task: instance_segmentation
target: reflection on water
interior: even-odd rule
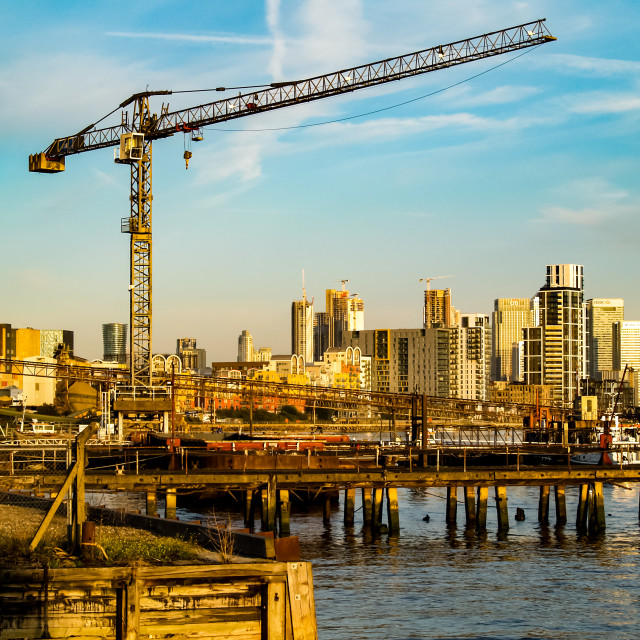
[[[510,488],[508,496],[511,529],[498,536],[495,509],[489,508],[486,533],[465,529],[463,504],[458,505],[458,527],[445,526],[444,490],[399,490],[401,530],[399,536],[375,535],[361,528],[362,511],[356,511],[356,527],[344,528],[341,509],[333,507],[331,524],[323,525],[321,508],[293,509],[291,521],[292,534],[299,535],[303,558],[313,561],[319,640],[476,639],[526,639],[588,640],[607,636],[614,640],[640,639],[640,528],[638,522],[638,490],[605,486],[607,532],[594,539],[575,532],[577,488],[566,489],[568,524],[564,527],[555,527],[552,500],[549,526],[537,524],[538,488]],[[212,512],[208,509],[178,509],[179,517],[206,519]],[[128,507],[144,510],[144,495],[127,497]],[[513,516],[517,507],[525,509],[525,522],[515,522]],[[232,513],[233,525],[242,526],[241,517]],[[108,496],[101,497],[93,503],[108,503]]]

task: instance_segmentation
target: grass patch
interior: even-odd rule
[[[36,550],[30,553],[28,547],[46,512],[37,509],[13,505],[0,505],[0,566],[9,567],[41,566],[46,565],[52,568],[83,566],[115,566],[137,564],[150,564],[155,565],[185,562],[202,562],[206,552],[202,547],[179,538],[161,537],[147,531],[132,528],[101,525],[96,526],[96,546],[89,546],[81,557],[73,556],[65,551],[67,544],[67,527],[65,518],[56,516]]]
[[[128,565],[133,563],[144,564],[169,564],[179,561],[196,561],[202,553],[202,548],[196,545],[178,538],[160,537],[146,531],[124,527],[101,526],[97,528],[96,539],[97,544],[103,549],[106,559],[99,549],[93,551],[92,555],[98,559],[102,556],[102,564],[107,566],[120,565]]]

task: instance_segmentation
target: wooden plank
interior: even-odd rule
[[[317,631],[311,564],[304,562],[288,564],[288,598],[290,606],[293,634],[292,640],[317,640]]]
[[[248,616],[243,619],[238,616],[228,616],[224,618],[212,618],[205,613],[195,615],[191,612],[171,612],[167,615],[163,612],[157,612],[151,615],[147,614],[141,617],[139,631],[139,637],[150,636],[157,638],[166,635],[173,637],[176,632],[189,636],[194,633],[209,631],[209,637],[217,640],[218,636],[239,637],[254,637],[259,640],[261,635],[260,609],[256,609],[252,616]]]
[[[267,620],[268,627],[266,636],[266,640],[285,640],[286,614],[285,615],[286,605],[286,582],[279,583],[273,582],[268,584],[267,593],[268,602],[267,603],[267,609],[268,613]]]
[[[58,509],[77,475],[79,467],[78,463],[76,461],[71,468],[58,494],[41,523],[29,546],[29,551],[35,550],[51,523]]]
[[[258,592],[250,597],[235,597],[230,595],[221,597],[202,595],[185,595],[180,589],[176,592],[165,596],[140,596],[139,600],[140,612],[145,612],[160,610],[164,611],[186,609],[194,610],[199,609],[218,609],[231,608],[239,610],[246,608],[260,607],[261,597]]]

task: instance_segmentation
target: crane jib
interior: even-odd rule
[[[542,19],[506,29],[367,64],[353,67],[299,81],[275,83],[269,88],[172,112],[163,109],[161,114],[144,133],[148,140],[164,138],[185,130],[200,128],[253,114],[347,93],[421,74],[554,41]],[[40,163],[37,156],[31,156],[30,171],[56,171],[51,165],[58,161],[64,169],[64,157],[92,150],[119,145],[121,135],[135,131],[124,117],[123,124],[102,129],[91,129],[75,135],[57,139],[46,149]],[[170,91],[150,91],[136,94],[121,104],[128,105],[149,96],[170,94]]]

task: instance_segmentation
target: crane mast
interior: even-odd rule
[[[171,90],[147,91],[135,94],[118,106],[124,110],[132,105],[132,118],[123,110],[120,125],[97,129],[93,123],[74,135],[55,139],[43,152],[29,156],[29,171],[55,173],[65,170],[65,157],[107,147],[120,147],[116,161],[131,165],[131,201],[130,216],[121,221],[121,232],[130,234],[130,381],[133,387],[152,386],[152,141],[246,116],[342,94],[546,43],[555,40],[546,27],[543,19],[475,37],[368,64],[357,66],[299,81],[273,83],[267,88],[173,112],[163,105],[159,116],[151,111],[148,98],[155,95],[170,95]]]

